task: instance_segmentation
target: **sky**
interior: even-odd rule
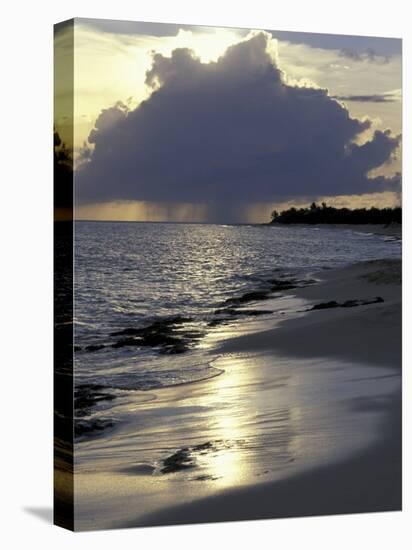
[[[55,35],[55,127],[65,145],[72,149],[75,161],[75,214],[77,219],[235,223],[257,223],[269,221],[271,210],[306,205],[314,200],[338,206],[392,206],[401,203],[401,43],[400,39],[328,35],[265,30],[183,26],[168,24],[76,19],[73,32],[69,26],[61,24]],[[71,89],[69,67],[73,67],[74,79],[73,130],[69,109]]]

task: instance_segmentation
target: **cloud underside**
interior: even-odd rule
[[[170,58],[155,54],[145,82],[154,90],[149,98],[131,112],[121,103],[102,112],[89,138],[94,147],[91,160],[76,172],[76,204],[129,200],[207,204],[212,218],[219,219],[229,211],[247,204],[278,200],[285,197],[359,194],[399,189],[399,177],[367,177],[370,171],[390,161],[398,147],[400,138],[387,131],[376,131],[370,140],[360,145],[354,141],[371,126],[370,120],[351,118],[345,106],[331,98],[326,90],[287,84],[270,51],[271,41],[268,33],[260,32],[229,48],[217,62],[203,63],[189,49],[176,49]]]

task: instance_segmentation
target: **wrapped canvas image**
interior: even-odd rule
[[[77,18],[54,26],[55,115],[54,120],[54,254],[55,268],[54,391],[55,523],[71,530],[84,530],[401,510],[402,503],[401,446],[401,291],[402,213],[401,184],[401,74],[402,52],[401,39],[89,19]]]

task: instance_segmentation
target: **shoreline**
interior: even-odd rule
[[[402,510],[402,455],[401,388],[390,395],[356,404],[366,409],[379,409],[383,414],[378,439],[372,444],[351,456],[336,463],[315,467],[279,480],[257,485],[228,489],[218,494],[164,509],[146,516],[129,525],[151,525],[214,522],[386,511]],[[218,352],[225,354],[250,353],[259,350],[289,357],[326,357],[344,361],[355,360],[366,367],[387,367],[395,377],[401,377],[401,260],[377,260],[370,262],[363,262],[341,269],[321,274],[322,279],[319,284],[293,291],[296,296],[306,299],[311,304],[333,300],[341,303],[345,300],[370,298],[378,295],[383,298],[383,303],[354,307],[336,307],[320,311],[311,311],[299,318],[285,320],[276,328],[231,339],[223,343]]]
[[[294,296],[304,299],[313,305],[336,301],[339,305],[347,301],[360,299],[373,300],[379,296],[384,302],[365,306],[347,307],[334,307],[312,312],[303,316],[284,320],[275,328],[244,336],[235,337],[222,343],[219,351],[224,353],[246,351],[266,350],[290,356],[305,357],[324,357],[356,360],[370,364],[401,368],[401,260],[391,259],[360,262],[346,267],[315,274],[321,281],[316,285],[293,289]],[[381,330],[385,328],[385,346],[375,345],[375,331]],[[384,311],[385,323],[382,328],[382,316],[376,317]],[[329,338],[324,338],[325,331]],[[361,333],[363,338],[358,338]]]
[[[287,227],[318,228],[350,230],[355,232],[368,233],[391,237],[395,237],[400,240],[402,239],[402,224],[393,223],[389,225],[369,224],[332,224],[328,223],[308,224],[300,223],[302,224],[294,223],[289,224],[275,223],[268,223],[267,225],[275,227]]]
[[[214,367],[223,370],[221,375],[207,380],[159,389],[151,401],[113,404],[113,413],[124,420],[115,431],[81,446],[85,469],[78,469],[75,480],[78,502],[76,530],[180,524],[393,510],[401,509],[401,345],[401,260],[373,260],[319,273],[317,284],[289,289],[273,300],[291,300],[283,316],[281,308],[275,327],[268,330],[264,319],[260,331],[239,335],[236,331],[207,352]],[[312,311],[313,306],[332,302],[338,305]],[[87,457],[99,457],[90,471]]]

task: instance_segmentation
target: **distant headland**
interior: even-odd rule
[[[278,211],[274,210],[271,215],[271,224],[368,224],[385,225],[402,223],[402,207],[386,208],[375,208],[377,207],[352,209],[346,208],[337,208],[327,205],[324,201],[320,206],[314,202],[309,207],[303,208],[299,208],[292,207],[279,213]]]

